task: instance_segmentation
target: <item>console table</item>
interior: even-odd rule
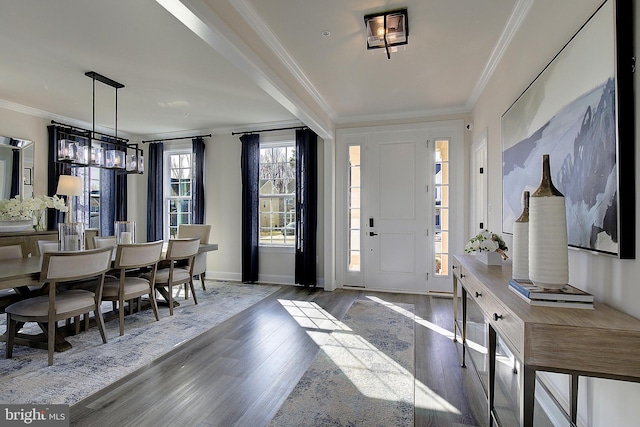
[[[488,377],[487,396],[490,425],[495,421],[494,403],[496,360],[496,344],[498,335],[522,365],[522,387],[519,398],[520,426],[533,427],[533,421],[536,371],[543,371],[569,374],[571,379],[569,416],[575,425],[577,414],[578,376],[585,376],[627,381],[640,382],[640,365],[637,358],[640,353],[640,320],[596,301],[593,310],[587,309],[532,306],[513,293],[508,286],[512,273],[511,262],[506,262],[501,266],[489,266],[477,261],[473,255],[454,255],[452,264],[453,278],[454,342],[460,333],[463,345],[462,362],[464,367],[467,348],[467,299],[476,302],[487,324],[488,362]],[[461,319],[458,316],[458,287],[462,295]]]

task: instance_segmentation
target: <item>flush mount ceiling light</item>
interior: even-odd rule
[[[407,8],[386,12],[366,15],[364,19],[367,30],[367,49],[371,49],[386,48],[387,58],[390,59],[390,47],[408,44],[408,34],[409,36]]]

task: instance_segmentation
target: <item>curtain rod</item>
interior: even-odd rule
[[[89,135],[95,134],[104,136],[115,139],[117,141],[128,143],[129,139],[119,137],[115,137],[112,135],[106,134],[98,131],[94,131],[75,126],[62,123],[51,120],[51,124],[52,124],[68,128],[72,131],[75,129],[84,132],[91,134]]]
[[[176,140],[189,139],[200,138],[209,137],[213,136],[210,134],[206,134],[208,135],[197,135],[193,136],[179,137],[162,139],[150,140],[142,141],[143,145],[145,143],[149,143],[160,142]]]
[[[275,131],[288,130],[296,130],[300,129],[300,130],[308,128],[307,126],[296,126],[294,127],[277,128],[273,129],[256,130],[250,131],[236,132],[232,132],[232,136],[235,135],[242,134],[246,134],[259,133]]]

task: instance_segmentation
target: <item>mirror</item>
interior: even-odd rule
[[[17,196],[23,199],[28,198],[33,196],[34,173],[34,148],[33,141],[21,139],[0,136],[0,199],[8,199]]]

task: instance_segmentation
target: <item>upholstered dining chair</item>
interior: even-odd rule
[[[194,300],[194,304],[198,304],[194,288],[193,279],[193,272],[194,260],[199,248],[200,243],[200,239],[196,237],[181,239],[169,239],[165,260],[169,262],[169,267],[157,270],[155,277],[155,287],[165,298],[169,305],[170,315],[173,315],[173,285],[189,284]],[[143,277],[150,279],[152,274],[148,273]],[[179,267],[186,262],[187,267]],[[163,289],[166,288],[166,293]]]
[[[121,244],[117,246],[114,268],[119,271],[119,277],[105,279],[102,299],[108,301],[118,301],[118,308],[120,335],[124,335],[124,302],[129,300],[129,314],[132,314],[133,300],[145,295],[149,295],[151,306],[157,322],[159,318],[154,286],[157,266],[161,256],[163,241],[156,242],[132,244]],[[147,277],[127,276],[127,272],[148,267],[150,271]]]
[[[211,225],[207,224],[178,224],[177,238],[187,238],[200,237],[200,244],[208,244],[211,230]],[[202,289],[206,290],[204,279],[204,277],[206,270],[206,264],[207,252],[198,253],[195,258],[195,263],[193,269],[193,275],[198,277],[201,283]]]
[[[26,251],[26,244],[22,243],[13,244],[4,246],[0,246],[0,260],[4,260],[17,259],[22,258],[27,256]]]
[[[26,247],[24,243],[13,244],[4,246],[0,246],[0,260],[6,260],[19,259],[25,257]],[[4,311],[2,309],[21,299],[20,293],[13,289],[7,289],[3,290],[0,290],[0,312]]]
[[[116,241],[116,237],[114,236],[94,236],[93,239],[94,244],[95,248],[99,248],[108,247],[115,248],[117,244]]]
[[[111,265],[111,256],[112,248],[103,248],[87,251],[75,252],[48,252],[44,254],[40,276],[40,280],[48,286],[48,294],[26,299],[15,303],[6,308],[7,318],[6,357],[11,358],[19,322],[35,322],[46,326],[48,357],[48,366],[53,365],[54,347],[56,338],[58,321],[68,319],[93,311],[103,342],[107,343],[107,339],[104,322],[100,309],[105,274]],[[76,289],[64,291],[59,289],[59,285],[71,281],[89,278],[97,278],[97,283],[94,292]]]

